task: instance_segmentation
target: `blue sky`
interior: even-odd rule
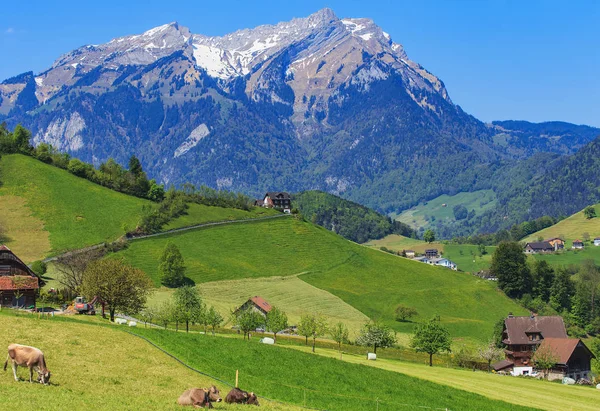
[[[39,72],[49,67],[58,56],[82,45],[103,43],[119,36],[138,33],[171,21],[177,21],[195,33],[221,35],[237,29],[278,22],[308,15],[324,7],[331,7],[339,17],[370,17],[397,41],[403,44],[409,56],[444,81],[454,102],[481,120],[516,119],[535,121],[559,120],[600,126],[600,1],[483,0],[427,1],[333,1],[187,1],[64,1],[58,2],[33,0],[25,2],[4,2],[0,16],[0,80],[27,71]]]

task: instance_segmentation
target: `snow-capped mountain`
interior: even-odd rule
[[[453,104],[441,80],[410,59],[404,49],[369,18],[338,18],[330,9],[324,9],[304,18],[237,31],[218,38],[194,33],[175,22],[137,34],[116,38],[105,44],[83,46],[58,58],[48,70],[37,74],[28,72],[0,83],[0,120],[13,125],[20,122],[33,130],[35,144],[48,143],[96,165],[112,157],[124,163],[131,154],[139,156],[150,175],[167,184],[189,182],[259,194],[266,189],[296,190],[316,187],[338,193],[385,211],[394,211],[440,194],[465,190],[474,184],[475,167],[508,158],[522,158],[536,151],[569,151],[587,141],[581,140],[538,139],[532,149],[533,136],[512,134],[497,126],[483,124]],[[492,138],[502,132],[501,140]]]

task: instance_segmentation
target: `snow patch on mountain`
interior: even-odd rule
[[[202,139],[209,135],[210,132],[206,124],[202,123],[192,131],[186,140],[175,150],[174,154],[174,158],[177,158],[186,153],[191,149],[197,145]]]

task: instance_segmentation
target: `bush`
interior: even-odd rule
[[[39,260],[32,263],[31,266],[32,271],[38,275],[39,276],[43,276],[47,271],[47,264],[44,262]]]

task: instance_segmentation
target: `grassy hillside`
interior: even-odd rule
[[[408,225],[416,229],[421,228],[429,228],[432,224],[431,217],[434,217],[436,222],[450,223],[456,221],[453,212],[453,207],[457,205],[464,205],[468,211],[475,210],[475,215],[479,215],[488,210],[493,208],[496,204],[496,196],[492,190],[480,190],[473,192],[463,192],[452,196],[446,195],[442,195],[425,203],[420,204],[405,211],[395,217],[395,219]]]
[[[51,385],[47,386],[25,382],[15,382],[10,369],[5,373],[0,371],[0,398],[5,402],[10,400],[3,409],[20,410],[42,410],[61,411],[67,409],[106,410],[139,410],[144,409],[177,410],[182,408],[176,404],[177,397],[187,389],[193,387],[206,387],[213,384],[226,391],[223,384],[193,372],[139,338],[125,333],[114,326],[103,326],[86,323],[97,319],[81,318],[85,321],[38,320],[34,317],[9,315],[6,311],[0,314],[0,346],[4,351],[8,344],[15,342],[38,347],[45,353],[48,366],[52,373]],[[294,406],[280,406],[261,401],[261,408],[272,410],[296,410]],[[18,373],[21,378],[28,377],[27,369],[21,368]],[[219,404],[216,408],[225,409],[238,409]]]
[[[536,241],[540,236],[544,239],[555,237],[559,237],[564,238],[567,243],[566,246],[570,248],[573,240],[578,239],[583,240],[583,234],[588,233],[592,239],[596,237],[600,237],[600,217],[593,218],[588,220],[584,216],[583,211],[580,211],[563,220],[552,226],[532,234],[521,241],[527,242]],[[600,216],[600,204],[595,205],[596,213]]]
[[[344,360],[351,363],[364,365],[405,374],[440,384],[462,389],[494,399],[508,402],[522,406],[531,406],[542,409],[552,411],[559,409],[564,410],[571,410],[590,411],[597,410],[600,399],[600,391],[589,387],[575,386],[567,386],[530,378],[516,378],[483,372],[474,372],[470,370],[441,367],[428,367],[418,364],[377,358],[377,361],[367,361],[364,357],[345,353]],[[317,354],[338,359],[339,355],[335,350],[325,349],[318,349]],[[307,351],[307,347],[299,346],[290,347],[302,351]]]
[[[239,209],[208,206],[194,203],[190,203],[188,208],[186,214],[179,217],[172,221],[162,229],[167,230],[196,225],[211,222],[257,218],[281,214],[277,211],[272,209],[253,207],[248,211]]]
[[[24,256],[25,261],[31,261],[53,252],[80,247],[114,239],[123,234],[123,224],[133,227],[137,224],[142,205],[149,202],[110,190],[73,175],[64,170],[45,164],[35,159],[20,155],[4,155],[0,161],[0,203],[3,211],[0,216],[0,225],[7,227],[8,245],[18,254]],[[24,225],[17,226],[22,220]]]
[[[473,410],[492,409],[497,410],[522,409],[520,407],[497,401],[490,400],[485,397],[401,374],[318,356],[276,346],[266,346],[253,341],[247,342],[237,338],[227,338],[169,332],[147,329],[135,329],[136,333],[145,336],[190,364],[218,377],[229,380],[239,369],[241,385],[269,397],[291,403],[319,409],[336,410],[384,410],[415,409],[421,406],[444,409],[463,410]]]
[[[445,244],[436,242],[432,243],[428,243],[421,240],[406,237],[400,235],[392,234],[377,240],[372,240],[364,244],[364,245],[378,249],[385,247],[391,250],[400,252],[403,250],[412,250],[422,254],[427,248],[435,248],[441,251],[444,251]]]
[[[415,307],[420,313],[418,321],[439,314],[450,329],[453,337],[467,337],[478,340],[488,340],[494,322],[511,311],[517,313],[526,312],[496,290],[493,285],[466,274],[407,260],[349,242],[325,229],[290,217],[281,219],[196,230],[133,242],[128,249],[118,254],[145,271],[159,284],[157,269],[159,257],[169,240],[179,246],[188,267],[187,275],[197,283],[225,280],[289,276],[304,273],[299,278],[319,288],[330,292],[371,318],[381,318],[402,333],[412,329],[412,323],[398,323],[393,320],[395,307],[400,303]],[[286,287],[282,280],[281,287]]]

